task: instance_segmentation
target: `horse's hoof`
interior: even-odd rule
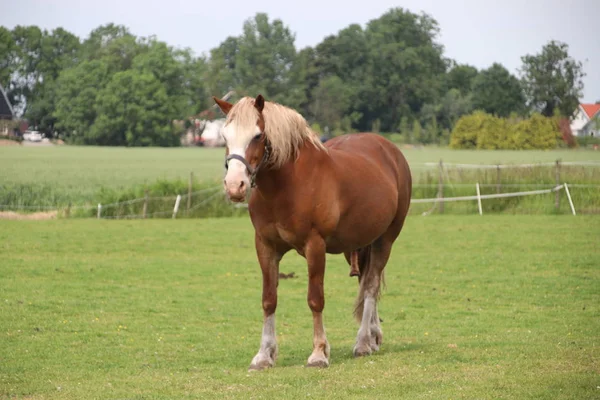
[[[329,362],[326,360],[321,360],[323,359],[319,360],[316,360],[308,362],[306,366],[308,367],[321,368],[326,368],[329,366]]]
[[[270,360],[263,360],[256,363],[252,363],[249,368],[248,371],[259,371],[264,370],[270,368],[274,366],[274,362]]]
[[[355,347],[353,351],[354,358],[355,357],[359,357],[368,356],[372,354],[372,351],[370,347],[368,346],[364,346],[362,347]]]

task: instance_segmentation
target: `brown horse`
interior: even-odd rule
[[[255,246],[263,277],[262,303],[264,319],[260,349],[251,362],[250,369],[256,370],[274,366],[278,350],[275,332],[275,316],[280,259],[292,248],[306,258],[308,266],[308,305],[312,311],[314,328],[313,349],[306,365],[324,367],[329,365],[330,347],[326,337],[322,316],[324,305],[324,278],[326,253],[336,254],[343,253],[352,267],[351,275],[359,275],[359,291],[354,313],[360,324],[353,352],[355,356],[369,355],[383,343],[377,306],[384,269],[394,242],[401,232],[409,208],[412,188],[412,178],[407,162],[397,146],[377,134],[350,134],[331,139],[324,146],[299,113],[282,105],[266,102],[260,94],[256,99],[245,97],[234,105],[219,99],[213,98],[227,117],[223,132],[226,143],[226,175],[224,181],[225,191],[232,202],[244,202],[249,192],[248,209],[255,231]]]

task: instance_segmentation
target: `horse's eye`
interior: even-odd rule
[[[262,134],[258,134],[254,136],[253,140],[259,140],[261,138]]]

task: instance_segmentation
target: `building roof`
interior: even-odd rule
[[[0,85],[0,118],[8,118],[13,119],[14,115],[13,109],[11,104],[2,85]]]
[[[587,117],[591,120],[594,116],[600,112],[600,104],[581,104],[581,108],[583,109],[586,114]]]

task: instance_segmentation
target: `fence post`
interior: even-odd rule
[[[178,211],[179,206],[181,199],[181,195],[178,194],[176,200],[173,212],[172,218],[175,219]]]
[[[145,193],[143,208],[143,218],[145,219],[147,216],[147,211],[149,196],[148,190],[146,188]]]
[[[65,217],[68,218],[70,217],[71,203],[72,202],[69,202],[67,207],[65,211]]]
[[[500,193],[501,191],[501,170],[500,165],[497,165],[497,174],[496,185],[497,193]]]
[[[481,196],[479,182],[477,182],[476,185],[477,196],[478,204],[479,214],[482,215],[482,209]]]
[[[442,159],[440,159],[439,165],[439,169],[438,190],[438,196],[442,201],[439,202],[439,209],[440,213],[444,213],[444,204],[443,200],[444,196],[443,192],[444,190],[443,175],[443,163]]]
[[[555,172],[556,186],[560,186],[560,159],[556,160],[555,168]],[[557,190],[555,194],[555,208],[557,212],[559,211],[560,207],[560,194],[558,190]],[[567,191],[568,193],[568,188]]]
[[[102,206],[99,202],[97,209],[97,218],[100,219],[101,219],[101,216]]]
[[[567,196],[572,212],[573,215],[576,215],[576,213],[568,187],[566,182],[565,181],[564,186]]]
[[[191,207],[192,192],[193,180],[193,170],[190,174],[188,188],[187,208],[188,213]]]

